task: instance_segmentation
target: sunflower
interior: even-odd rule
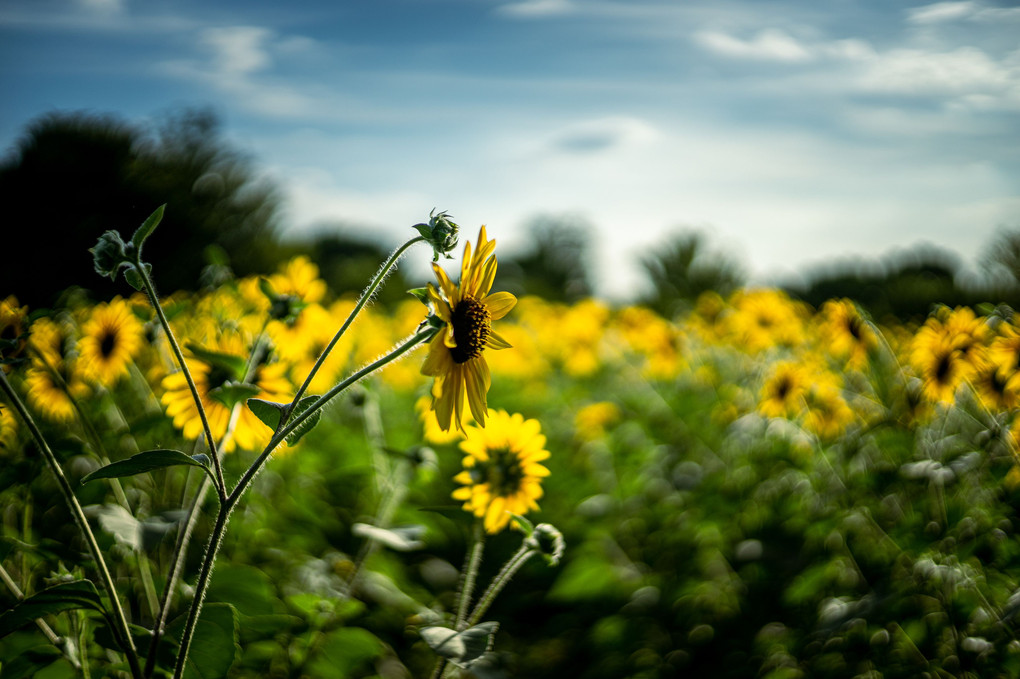
[[[821,333],[833,355],[846,361],[849,367],[860,368],[866,363],[868,354],[878,346],[878,336],[853,302],[847,299],[825,301],[821,311],[824,320],[821,327]]]
[[[52,367],[43,365],[37,361],[33,361],[32,367],[26,370],[24,384],[29,405],[49,421],[60,423],[70,422],[77,415],[73,399],[82,399],[90,393],[90,388],[72,367],[72,363],[64,362]],[[59,371],[59,377],[55,374],[54,370]]]
[[[771,373],[762,386],[758,410],[767,417],[797,417],[807,405],[805,400],[808,388],[812,381],[812,377],[804,366],[790,361],[783,361],[776,363]]]
[[[537,420],[525,419],[522,415],[488,410],[488,427],[468,426],[460,446],[466,454],[463,460],[464,470],[453,478],[462,486],[453,492],[452,498],[465,502],[462,507],[484,521],[484,529],[491,534],[498,533],[506,527],[511,518],[511,513],[520,515],[539,508],[536,502],[542,495],[541,479],[549,474],[549,470],[539,463],[551,456],[545,448],[546,437],[540,433],[540,425]]]
[[[19,357],[25,348],[26,328],[26,323],[28,311],[27,307],[19,306],[17,298],[12,295],[0,301],[0,359],[4,359],[3,370],[7,370],[7,361],[11,361]]]
[[[804,427],[824,440],[832,440],[840,436],[854,419],[854,412],[848,405],[843,397],[840,389],[834,385],[823,382],[810,387],[806,398],[807,408],[804,418]]]
[[[229,370],[196,357],[188,358],[188,364],[214,437],[219,441],[225,436],[232,409],[216,398],[216,389],[235,379]],[[175,427],[181,430],[186,439],[197,439],[203,436],[203,428],[200,416],[183,372],[176,372],[165,377],[161,383],[165,391],[161,400]],[[286,377],[287,365],[280,362],[259,364],[250,383],[261,389],[256,398],[274,402],[289,402],[291,387]],[[254,448],[266,431],[265,427],[249,408],[241,408],[232,436],[223,448],[226,453],[237,447],[250,450]],[[243,361],[248,353],[242,339],[236,334],[223,335],[213,344],[206,348],[223,355],[235,357]]]
[[[17,436],[18,423],[11,407],[4,402],[0,402],[0,455],[13,449]]]
[[[452,423],[463,429],[465,395],[471,413],[479,426],[484,426],[487,408],[487,392],[490,385],[490,371],[483,355],[485,348],[498,349],[508,348],[510,344],[492,329],[492,322],[505,316],[516,304],[516,298],[506,291],[489,294],[498,264],[494,255],[495,241],[487,240],[486,229],[482,226],[479,233],[477,248],[473,253],[470,241],[465,246],[459,286],[455,286],[438,264],[432,264],[440,289],[428,283],[427,294],[436,315],[444,325],[431,342],[428,354],[421,369],[422,374],[435,378],[432,406],[440,427],[445,431],[450,429]]]
[[[82,336],[79,342],[79,356],[87,378],[102,385],[111,386],[128,373],[129,362],[138,354],[143,342],[143,325],[133,314],[128,304],[119,297],[106,304],[98,304],[92,311],[88,319],[82,326]]]

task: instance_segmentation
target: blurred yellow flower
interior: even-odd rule
[[[822,323],[820,329],[821,338],[832,355],[845,361],[849,367],[859,369],[866,364],[869,352],[873,351],[878,345],[878,337],[871,325],[862,315],[856,304],[847,299],[825,301],[821,311]]]
[[[947,404],[954,402],[957,389],[963,381],[973,376],[979,363],[983,364],[983,348],[977,345],[977,329],[972,322],[974,318],[972,311],[967,319],[967,314],[959,314],[951,327],[937,316],[930,317],[914,336],[911,346],[910,360],[922,381],[922,393],[928,401]]]
[[[832,440],[841,435],[854,420],[854,412],[843,397],[840,389],[834,385],[824,381],[814,384],[809,388],[805,399],[807,408],[804,417],[804,427],[823,440]]]
[[[469,426],[465,429],[466,439],[459,445],[466,454],[463,460],[464,470],[453,478],[461,486],[451,494],[454,499],[464,502],[463,508],[483,520],[485,531],[491,534],[500,532],[509,524],[511,513],[520,515],[539,508],[536,501],[542,496],[541,479],[549,475],[549,470],[539,463],[549,458],[550,454],[545,448],[546,439],[537,420],[525,418],[521,415],[489,410],[486,428]]]
[[[18,358],[24,350],[25,345],[26,323],[28,308],[23,306],[19,306],[17,298],[12,295],[0,301],[0,341],[10,345],[0,344],[0,357],[8,360]],[[6,371],[10,369],[9,365],[3,364],[2,369]]]
[[[619,421],[621,413],[619,408],[616,404],[606,401],[602,401],[585,405],[574,416],[574,426],[577,437],[586,441],[596,440],[605,436],[607,427]]]
[[[232,410],[214,397],[215,390],[235,378],[227,370],[195,357],[189,357],[188,364],[214,437],[219,442],[227,431]],[[201,419],[183,372],[174,372],[162,380],[164,391],[162,402],[175,427],[182,431],[185,438],[194,440],[204,436]],[[291,385],[286,376],[286,363],[259,363],[250,382],[261,390],[254,398],[277,402],[290,402]],[[267,433],[265,425],[246,407],[242,405],[232,436],[224,447],[224,453],[237,448],[254,449]],[[246,360],[248,352],[244,343],[236,333],[221,336],[215,344],[205,345],[205,349]]]
[[[108,302],[95,305],[81,329],[82,335],[78,343],[79,359],[85,378],[105,386],[111,386],[128,373],[128,365],[143,346],[143,325],[133,314],[128,304],[119,297]]]
[[[415,408],[419,413],[423,428],[423,439],[428,443],[436,445],[442,445],[458,441],[464,437],[462,431],[464,423],[459,426],[452,427],[448,430],[443,430],[438,423],[435,412],[431,407],[432,397],[429,395],[425,395],[416,400]]]
[[[432,265],[439,284],[439,290],[429,282],[427,289],[428,297],[436,315],[445,324],[430,343],[429,352],[421,369],[422,374],[435,378],[433,404],[439,425],[445,432],[453,425],[460,427],[464,417],[465,399],[478,426],[484,426],[487,408],[487,393],[491,380],[489,369],[483,354],[486,348],[499,349],[508,348],[510,344],[492,329],[492,322],[505,316],[516,304],[516,298],[508,292],[489,293],[496,273],[495,242],[487,239],[483,225],[480,230],[476,250],[472,253],[471,242],[466,243],[462,262],[460,283],[456,287],[437,264]]]
[[[12,409],[7,403],[0,401],[0,454],[12,451],[17,438],[18,424],[17,418]]]
[[[90,393],[90,388],[73,368],[73,364],[65,362],[49,367],[34,361],[32,367],[25,372],[25,387],[28,404],[46,419],[58,423],[65,423],[75,418],[76,412],[72,399],[82,399]],[[54,374],[53,369],[60,372],[59,378]]]
[[[782,291],[767,289],[737,291],[731,298],[732,312],[724,317],[727,333],[736,345],[751,353],[755,353],[776,346],[791,348],[802,344],[805,340],[804,320],[807,314],[804,305],[793,301]]]
[[[283,296],[291,295],[298,298],[305,303],[312,303],[321,302],[326,292],[326,283],[319,278],[319,268],[305,256],[298,256],[282,265],[279,272],[268,278],[276,294]]]
[[[803,365],[790,361],[782,361],[773,365],[771,373],[762,386],[758,409],[766,417],[782,417],[795,418],[806,408],[806,395],[812,379],[810,372]]]

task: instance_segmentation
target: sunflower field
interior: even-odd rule
[[[832,299],[815,309],[775,289],[743,289],[724,298],[710,291],[676,319],[591,298],[571,305],[501,292],[495,243],[484,230],[465,237],[443,213],[416,227],[421,235],[396,251],[361,297],[335,296],[320,279],[315,263],[300,256],[264,276],[236,279],[197,292],[156,295],[160,272],[144,264],[141,245],[159,222],[157,213],[127,243],[110,231],[93,250],[97,271],[123,283],[124,295],[102,301],[71,293],[64,309],[27,309],[14,294],[0,298],[0,580],[0,678],[67,677],[585,677],[1020,677],[1020,486],[1015,428],[1020,396],[1020,322],[1007,307],[937,307],[922,324],[871,318],[850,299]],[[436,251],[435,279],[390,309],[369,302],[405,249],[416,243]]]

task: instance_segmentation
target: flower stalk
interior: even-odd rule
[[[0,387],[29,430],[58,483],[60,491],[69,507],[71,514],[83,535],[90,554],[95,561],[101,582],[108,595],[113,612],[113,628],[124,651],[133,677],[142,678],[142,671],[124,610],[121,604],[109,570],[82,508],[75,495],[55,455],[49,446],[33,418],[8,380],[4,372],[0,369]]]

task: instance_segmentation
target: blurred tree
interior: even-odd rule
[[[982,260],[986,272],[991,278],[990,285],[1004,285],[1010,287],[1020,286],[1020,230],[1000,230],[989,245],[985,249]]]
[[[499,276],[501,288],[515,293],[537,295],[552,301],[573,302],[592,295],[589,270],[591,227],[580,218],[543,216],[535,218],[527,224],[527,249],[519,255],[500,258]]]
[[[126,237],[159,205],[167,203],[165,217],[146,248],[146,259],[152,263],[160,290],[194,289],[207,262],[204,252],[209,245],[217,245],[228,255],[231,267],[240,275],[270,270],[278,259],[275,249],[275,230],[279,200],[276,188],[258,177],[248,160],[221,139],[217,119],[209,111],[187,111],[172,116],[152,135],[113,116],[81,113],[50,113],[29,124],[20,143],[0,165],[0,198],[8,215],[4,250],[9,253],[0,269],[0,289],[33,306],[53,306],[62,290],[76,284],[103,296],[127,292],[123,281],[113,284],[94,273],[89,249],[106,229],[116,229]]]
[[[322,227],[310,240],[288,244],[307,253],[320,268],[320,276],[337,296],[347,293],[359,294],[374,275],[393,250],[376,241],[358,238],[351,233],[368,232],[367,228],[352,228],[342,224],[327,229]],[[386,285],[380,287],[376,294],[376,301],[384,305],[390,305],[410,298],[406,290],[416,286],[409,283],[398,268],[390,274]]]
[[[745,276],[741,265],[728,254],[706,250],[706,238],[700,233],[688,232],[672,236],[667,242],[655,248],[640,260],[653,286],[652,292],[641,301],[667,318],[672,317],[691,306],[703,292],[714,291],[725,296],[744,284]]]

